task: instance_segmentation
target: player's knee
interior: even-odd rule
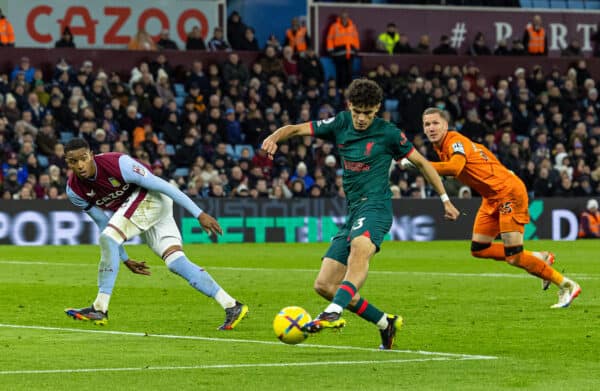
[[[506,246],[504,247],[505,251],[506,259],[507,262],[513,265],[519,265],[521,256],[523,252],[523,245],[519,245],[517,246]]]
[[[485,243],[473,241],[471,243],[471,252],[472,256],[480,258],[485,258],[483,251],[490,247],[492,243]]]
[[[335,286],[332,284],[326,281],[320,279],[316,279],[314,283],[313,287],[316,293],[328,300],[330,300],[333,298],[335,291]]]
[[[369,237],[362,235],[354,238],[351,242],[350,250],[353,254],[362,256],[369,257],[375,252],[376,248],[375,246]]]

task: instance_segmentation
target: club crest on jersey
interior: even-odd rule
[[[373,148],[374,143],[373,141],[370,141],[366,144],[365,149],[365,156],[370,156],[372,148]]]
[[[141,166],[137,165],[133,165],[132,169],[133,171],[134,172],[142,176],[146,176],[146,170]]]
[[[113,187],[120,187],[121,185],[121,184],[117,179],[113,177],[109,177],[108,180]]]
[[[512,202],[505,202],[500,206],[499,211],[502,214],[508,214],[512,213]]]

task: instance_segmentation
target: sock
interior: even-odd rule
[[[96,299],[93,304],[93,308],[100,311],[105,313],[108,311],[108,307],[110,300],[111,296],[110,294],[102,293],[99,292]]]
[[[387,326],[387,316],[380,310],[371,304],[366,300],[364,298],[360,298],[358,302],[353,306],[348,309],[355,313],[362,318],[370,322],[378,325],[381,329],[385,329]],[[380,327],[379,324],[381,322],[385,323],[384,327]]]
[[[120,265],[119,252],[119,243],[109,236],[101,233],[99,240],[101,251],[101,257],[98,274],[98,279],[99,293],[103,293],[110,296],[112,293]],[[108,306],[108,302],[106,302],[106,309]]]
[[[332,301],[332,304],[339,306],[339,310],[334,312],[341,313],[343,309],[347,307],[357,291],[356,287],[352,283],[348,281],[343,281],[338,288]],[[333,312],[331,311],[326,311],[327,312]]]
[[[512,258],[516,257],[518,258],[511,263],[524,269],[531,274],[543,279],[548,280],[557,285],[559,285],[563,282],[564,278],[561,273],[560,273],[547,264],[541,259],[533,255],[531,251],[524,250],[523,252],[514,255]],[[507,262],[510,257],[507,257]]]
[[[482,250],[472,251],[472,256],[480,258],[491,258],[497,260],[505,260],[505,256],[504,245],[501,243],[492,243],[490,246]]]
[[[215,295],[214,298],[223,308],[223,309],[230,308],[236,305],[236,300],[232,297],[224,290],[220,288]]]
[[[185,255],[182,255],[171,261],[165,261],[169,270],[185,279],[194,288],[209,297],[214,298],[217,293],[221,288],[211,276],[202,268],[191,262]]]

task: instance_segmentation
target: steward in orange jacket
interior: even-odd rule
[[[532,23],[527,25],[526,29],[523,36],[523,44],[526,50],[529,55],[547,55],[547,38],[545,32],[545,30],[542,26],[542,21],[541,16],[535,15]]]
[[[294,53],[303,54],[307,49],[309,45],[308,43],[310,40],[305,26],[301,26],[297,18],[293,18],[291,24],[291,28],[286,30],[286,35],[285,39],[284,46],[290,46],[294,51]]]
[[[14,46],[15,41],[15,37],[13,27],[11,23],[6,18],[1,9],[0,12],[0,46]]]
[[[587,204],[587,210],[582,213],[580,217],[579,232],[578,238],[600,238],[600,212],[598,209],[598,202],[594,199],[590,199]]]
[[[326,47],[329,54],[333,57],[340,56],[344,56],[348,59],[357,54],[357,53],[360,48],[359,35],[356,27],[346,12],[343,12],[340,17],[337,18],[336,22],[331,25],[328,32]]]

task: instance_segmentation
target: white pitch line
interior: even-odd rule
[[[184,366],[174,366],[170,367],[164,366],[131,367],[117,368],[90,368],[31,370],[8,370],[0,371],[0,375],[44,374],[67,373],[115,372],[152,371],[186,370],[207,369],[227,369],[250,368],[281,367],[297,367],[318,366],[341,365],[362,365],[385,364],[390,364],[414,362],[439,361],[455,361],[472,360],[475,358],[460,358],[454,359],[446,357],[436,357],[435,358],[409,359],[377,360],[343,361],[332,361],[276,363],[227,364]]]
[[[42,326],[5,324],[0,324],[0,328],[7,328],[54,331],[99,334],[120,335],[138,337],[148,337],[168,339],[176,339],[195,340],[219,342],[251,343],[256,344],[284,346],[281,342],[275,341],[252,340],[246,339],[220,338],[197,336],[176,335],[164,334],[150,334],[142,332],[133,332],[106,330],[96,330]],[[349,346],[326,345],[312,344],[301,344],[296,347],[305,348],[311,348],[376,352],[385,354],[394,353],[406,353],[457,358],[458,359],[477,359],[486,360],[497,359],[496,356],[475,355],[454,353],[404,350],[394,350],[382,351],[378,349]]]
[[[429,276],[452,277],[499,278],[531,279],[531,275],[524,273],[520,274],[508,273],[467,273],[445,272],[431,272],[409,271],[369,271],[369,274],[392,275],[413,275],[417,276],[422,275]],[[206,269],[257,272],[280,271],[289,272],[304,272],[317,273],[319,269],[291,269],[269,268],[226,267],[218,266],[209,266],[203,265]],[[63,266],[79,266],[96,267],[98,264],[84,263],[86,264],[78,263],[44,262],[40,261],[0,261],[0,264],[23,265]],[[581,280],[595,280],[600,279],[600,275],[593,275],[573,273],[569,275]]]

